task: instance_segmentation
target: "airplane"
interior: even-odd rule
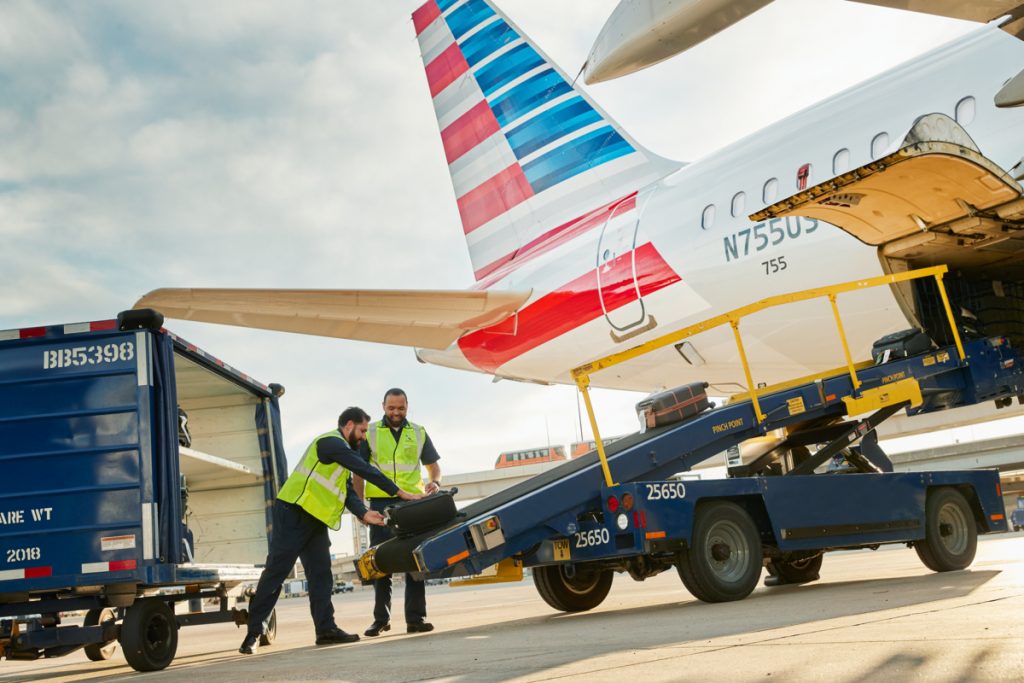
[[[571,368],[768,296],[945,262],[958,275],[946,278],[957,306],[996,320],[985,331],[1024,339],[1024,191],[1014,177],[1024,152],[1024,110],[996,108],[993,98],[1024,64],[1024,44],[991,22],[692,163],[670,161],[642,147],[490,0],[428,0],[412,14],[476,283],[460,291],[207,289],[156,289],[136,303],[174,318],[412,346],[420,361],[529,383],[572,383]],[[742,323],[743,339],[756,382],[769,384],[837,367],[843,362],[828,301],[811,301],[762,312]],[[650,391],[695,381],[708,381],[715,396],[747,390],[730,328],[718,328],[591,377],[593,386]],[[863,359],[878,337],[916,325],[939,337],[934,292],[923,285],[904,284],[842,296],[839,304],[852,351]]]

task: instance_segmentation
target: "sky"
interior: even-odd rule
[[[158,287],[233,287],[463,289],[474,281],[410,16],[419,2],[260,1],[256,0],[39,2],[0,0],[0,329],[112,318],[143,294]],[[705,44],[642,73],[587,89],[640,143],[668,158],[693,161],[827,96],[972,29],[974,24],[835,0],[779,0]],[[580,433],[575,389],[535,386],[420,364],[406,348],[170,320],[166,327],[263,382],[279,382],[288,390],[281,403],[286,450],[293,465],[312,437],[332,427],[340,410],[357,404],[377,417],[385,389],[402,386],[410,397],[410,419],[426,426],[449,473],[491,469],[499,451],[572,442]],[[505,0],[499,4],[566,72],[576,74],[616,0]],[[634,432],[637,394],[596,390],[593,394],[602,433]]]

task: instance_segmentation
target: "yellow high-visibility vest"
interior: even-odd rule
[[[333,430],[315,438],[296,467],[280,490],[278,498],[286,502],[299,505],[307,512],[333,529],[338,529],[344,509],[347,483],[351,472],[337,463],[322,464],[317,455],[317,444],[323,439],[333,437],[344,439],[339,430]]]
[[[426,440],[426,432],[421,426],[408,422],[403,428],[397,443],[388,424],[382,420],[372,424],[366,435],[371,455],[370,462],[401,489],[411,493],[423,493],[420,459]],[[392,496],[369,482],[365,482],[364,494],[366,498],[383,498]]]

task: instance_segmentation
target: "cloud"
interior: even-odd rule
[[[71,21],[55,12],[49,11],[45,5],[27,0],[9,0],[0,4],[0,64],[13,73],[7,77],[17,77],[19,72],[26,77],[26,70],[40,71],[86,51],[86,44]]]

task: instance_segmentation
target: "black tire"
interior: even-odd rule
[[[820,579],[820,570],[823,560],[823,553],[813,557],[794,560],[772,559],[767,566],[770,575],[779,577],[778,582],[771,585],[802,584]]]
[[[679,575],[687,589],[699,600],[712,603],[740,600],[749,595],[757,585],[762,570],[762,552],[759,531],[750,517],[739,505],[724,501],[717,501],[698,506],[690,546],[680,552],[677,564]]]
[[[914,543],[915,550],[925,566],[934,571],[941,572],[964,569],[971,564],[976,554],[977,542],[977,526],[970,506],[962,494],[954,488],[943,487],[929,490],[926,503],[925,526],[925,538]]]
[[[272,645],[276,637],[276,631],[277,627],[276,618],[276,608],[271,613],[265,632],[260,635],[259,644],[264,647]]]
[[[117,644],[117,640],[113,640],[100,643],[93,643],[84,646],[84,651],[88,659],[92,661],[102,661],[109,660],[113,655],[116,650]],[[84,626],[95,626],[117,619],[113,609],[109,607],[103,608],[95,608],[88,611],[84,619]]]
[[[128,609],[121,628],[120,642],[124,655],[130,666],[137,671],[153,671],[165,669],[175,657],[178,641],[178,628],[174,613],[169,604],[157,599],[138,601]]]
[[[571,578],[566,574],[565,565],[552,565],[533,568],[533,580],[539,593],[546,603],[555,609],[566,612],[574,612],[590,610],[597,606],[606,598],[612,584],[613,574],[612,570],[589,568],[584,565],[576,565],[574,574]]]

